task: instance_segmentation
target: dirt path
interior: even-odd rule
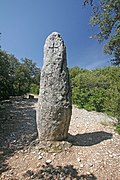
[[[66,142],[62,142],[66,147],[62,150],[54,152],[44,152],[40,147],[37,140],[37,132],[35,120],[36,116],[37,100],[21,100],[17,101],[13,101],[10,105],[10,103],[6,104],[4,109],[0,109],[0,125],[1,123],[0,132],[0,179],[5,180],[22,180],[31,179],[52,180],[56,179],[61,180],[84,179],[89,180],[95,179],[102,180],[120,180],[120,137],[114,130],[114,126],[111,125],[115,120],[101,113],[89,112],[75,108],[73,108],[73,113],[69,131],[69,136]],[[59,142],[58,144],[58,150],[59,148]]]

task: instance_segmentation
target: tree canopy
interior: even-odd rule
[[[90,17],[90,21],[92,25],[98,27],[99,31],[92,37],[98,39],[99,42],[101,42],[105,40],[107,41],[104,47],[104,52],[112,56],[112,63],[116,65],[120,65],[120,0],[101,0],[97,1],[93,0],[84,0],[84,5],[89,4],[92,6],[93,14],[91,18]]]
[[[94,110],[100,112],[105,112],[110,115],[114,116],[118,118],[120,117],[120,68],[111,66],[112,67],[99,68],[92,71],[81,69],[78,67],[74,67],[69,69],[71,79],[72,87],[72,96],[73,104],[76,104],[79,108],[83,108],[87,110]]]
[[[39,89],[40,73],[40,69],[36,67],[36,64],[32,62],[32,60],[26,58],[21,61],[20,61],[13,55],[9,54],[2,50],[0,50],[0,100],[5,99],[6,99],[10,96],[21,95],[25,94],[29,92],[33,93],[38,94]]]

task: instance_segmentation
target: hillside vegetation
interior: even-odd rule
[[[92,110],[100,112],[104,112],[110,115],[115,117],[120,118],[120,68],[111,66],[112,67],[108,67],[96,69],[91,71],[87,70],[81,69],[78,67],[74,67],[70,69],[69,70],[71,79],[72,87],[72,96],[73,104],[76,104],[79,108],[83,108],[87,110]]]

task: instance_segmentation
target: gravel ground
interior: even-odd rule
[[[73,111],[69,131],[69,135],[67,140],[62,142],[56,142],[56,144],[44,144],[45,147],[49,147],[47,152],[40,144],[37,139],[37,132],[35,119],[36,119],[37,100],[15,100],[11,102],[6,102],[0,109],[0,180],[25,180],[29,179],[54,180],[97,180],[120,180],[120,136],[115,132],[113,124],[118,120],[114,118],[109,117],[103,113],[91,112],[73,107]]]

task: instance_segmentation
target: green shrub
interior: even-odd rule
[[[119,122],[116,126],[116,131],[120,136],[120,124]]]
[[[70,77],[71,77],[72,91],[72,98],[73,104],[76,104],[78,108],[83,108],[90,111],[94,110],[98,112],[104,112],[111,116],[118,118],[120,117],[120,67],[115,67],[111,66],[109,67],[108,67],[96,69],[92,71],[80,69],[81,68],[75,67],[69,69]]]
[[[31,84],[30,89],[30,93],[38,95],[39,93],[39,85],[35,84]]]

